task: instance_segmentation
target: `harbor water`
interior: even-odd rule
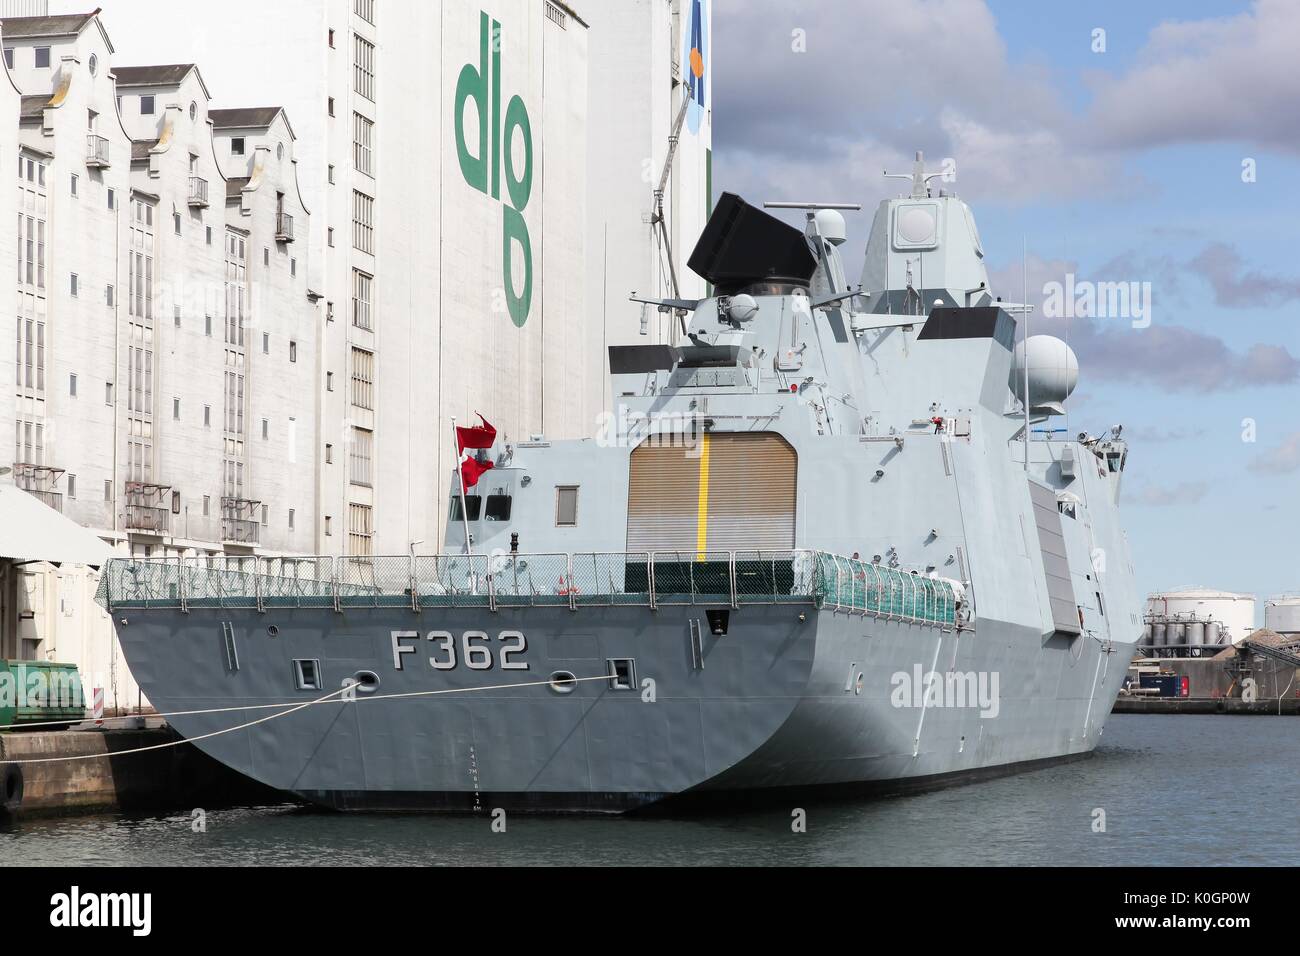
[[[1300,755],[1300,723],[1289,717],[1114,715],[1093,758],[1004,778],[924,794],[875,800],[822,802],[667,819],[508,816],[504,832],[493,832],[491,818],[339,814],[289,806],[210,810],[197,833],[192,812],[159,816],[108,815],[23,821],[0,825],[0,866],[31,865],[731,865],[1300,865],[1300,836],[1285,828],[1266,833],[1241,828],[1243,808],[1290,806]],[[794,832],[792,813],[806,812],[806,832]]]

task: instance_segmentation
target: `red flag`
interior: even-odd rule
[[[478,414],[482,427],[455,427],[458,446],[458,454],[463,454],[466,448],[489,448],[493,445],[496,435],[496,429],[484,419],[482,415]]]
[[[460,467],[465,489],[467,490],[475,486],[482,474],[494,467],[493,462],[489,460],[485,461],[480,461],[472,457],[467,457],[461,463]]]

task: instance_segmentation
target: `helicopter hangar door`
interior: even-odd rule
[[[795,530],[797,457],[793,448],[775,433],[705,433],[684,447],[679,434],[671,445],[650,440],[631,451],[627,551],[694,552],[701,561],[705,551],[788,550],[794,548]]]

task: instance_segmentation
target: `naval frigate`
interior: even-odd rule
[[[682,323],[679,344],[610,347],[613,411],[597,436],[578,441],[486,439],[454,476],[444,545],[437,555],[114,559],[99,589],[136,681],[178,732],[217,760],[269,786],[336,809],[623,811],[702,799],[826,790],[900,791],[995,775],[1089,753],[1096,745],[1143,627],[1118,506],[1128,450],[1119,430],[1067,438],[1055,427],[1078,372],[1064,341],[1017,334],[1028,309],[993,298],[973,214],[963,200],[934,189],[918,154],[909,192],[878,205],[858,287],[845,283],[843,214],[826,204],[805,204],[802,230],[730,194],[722,195],[688,263],[711,287],[707,299],[654,302]]]

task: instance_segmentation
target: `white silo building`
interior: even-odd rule
[[[1237,643],[1255,630],[1255,595],[1202,587],[1195,587],[1152,593],[1147,599],[1147,621],[1157,632],[1156,644],[1160,644],[1158,633],[1161,627],[1165,628],[1165,644],[1171,646],[1204,644]]]
[[[1264,611],[1264,627],[1279,634],[1300,639],[1300,594],[1289,594],[1272,598],[1266,601]]]

